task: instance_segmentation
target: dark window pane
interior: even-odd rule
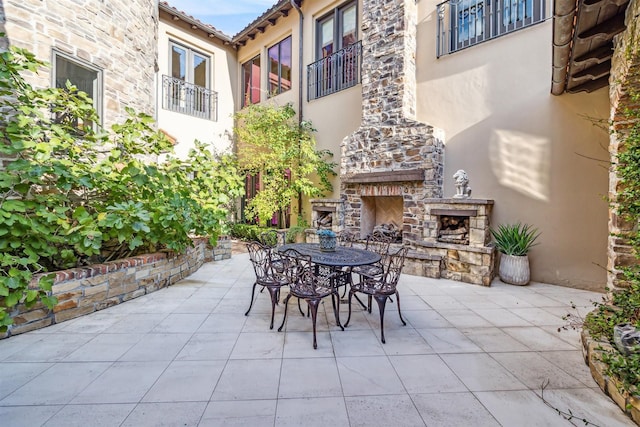
[[[261,58],[257,57],[252,60],[251,81],[251,103],[260,103],[260,74],[261,70],[260,59]]]
[[[268,49],[269,65],[269,73],[268,77],[269,85],[269,94],[271,95],[279,93],[279,77],[278,79],[279,71],[279,45],[276,45]]]
[[[291,77],[292,73],[291,69],[292,63],[291,55],[292,47],[292,40],[290,36],[280,44],[281,79],[281,91],[283,92],[291,89]]]
[[[174,45],[172,46],[171,61],[171,76],[182,80],[186,80],[186,51]]]
[[[342,18],[341,39],[342,43],[341,48],[346,47],[356,42],[356,9],[355,4],[347,8],[343,9],[342,14]]]
[[[193,83],[203,87],[207,87],[207,58],[194,54],[193,57]]]

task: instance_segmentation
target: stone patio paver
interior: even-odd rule
[[[268,293],[259,293],[249,316],[244,317],[254,277],[247,254],[237,253],[229,260],[209,263],[188,278],[171,287],[90,315],[0,341],[0,426],[64,426],[310,426],[497,426],[572,425],[540,399],[540,384],[547,379],[551,381],[543,396],[560,409],[603,426],[631,426],[635,425],[597,387],[582,359],[578,335],[573,331],[556,332],[572,300],[584,314],[602,294],[538,283],[523,287],[506,285],[497,280],[489,288],[446,280],[403,275],[399,283],[406,326],[402,326],[395,303],[388,303],[385,318],[386,345],[380,344],[377,306],[371,315],[354,304],[351,322],[344,332],[336,328],[329,301],[322,305],[318,315],[318,350],[312,349],[311,320],[301,316],[293,299],[283,332],[276,332],[284,314],[282,305],[277,306],[274,330],[268,330],[271,308]],[[340,304],[341,321],[347,321],[348,306]]]

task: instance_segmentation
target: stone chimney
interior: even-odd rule
[[[362,237],[371,232],[362,228],[361,218],[389,217],[385,215],[362,211],[364,198],[365,211],[370,206],[389,206],[402,202],[402,208],[395,207],[390,210],[401,210],[403,216],[392,222],[399,222],[405,239],[423,239],[424,199],[442,197],[444,149],[442,131],[431,126],[415,121],[416,101],[416,81],[415,68],[417,7],[414,0],[364,0],[362,23],[362,45],[363,49],[362,68],[362,123],[358,130],[344,139],[341,146],[341,195],[345,202],[345,228],[359,229]],[[374,202],[374,197],[392,197],[399,202],[386,203],[392,199],[385,199],[383,203]]]

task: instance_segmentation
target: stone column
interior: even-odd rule
[[[640,93],[640,25],[636,22],[640,9],[640,0],[632,0],[627,8],[625,24],[628,28],[614,39],[615,49],[612,61],[610,84],[611,118],[612,130],[609,149],[612,165],[616,162],[617,154],[624,149],[623,136],[629,125],[629,117],[624,114],[625,108],[639,108],[637,103],[630,98],[630,92]],[[623,268],[638,263],[637,259],[629,242],[624,236],[631,232],[637,232],[638,224],[626,220],[617,213],[616,197],[622,184],[613,166],[610,171],[609,188],[609,197],[611,204],[609,212],[608,269],[608,287],[612,290],[627,286],[622,273]]]
[[[363,125],[395,124],[404,119],[415,119],[416,112],[416,87],[415,64],[417,7],[415,0],[364,0],[363,5],[362,29],[363,35],[362,84],[363,102]]]

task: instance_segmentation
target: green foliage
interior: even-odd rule
[[[130,116],[124,123],[113,126],[110,134],[97,129],[98,118],[87,95],[68,83],[66,88],[35,89],[24,80],[22,72],[35,72],[45,65],[24,49],[13,47],[0,55],[0,156],[4,158],[0,176],[0,332],[11,323],[8,311],[19,303],[30,305],[40,300],[50,308],[57,302],[48,296],[53,280],[52,275],[41,275],[36,286],[29,287],[35,273],[51,271],[157,250],[183,251],[191,242],[190,234],[209,235],[214,243],[227,216],[227,207],[231,199],[242,194],[243,181],[231,157],[215,157],[204,145],[197,143],[186,161],[171,158],[163,164],[152,163],[149,159],[172,149],[165,136],[154,130],[152,117],[126,109]]]
[[[285,237],[286,243],[295,243],[297,236],[305,234],[305,230],[309,228],[309,224],[302,216],[298,216],[296,225],[290,227],[287,231]]]
[[[230,231],[230,235],[239,239],[246,241],[259,241],[262,234],[271,230],[273,230],[272,228],[249,224],[236,223],[231,226]]]
[[[247,173],[254,174],[261,173],[263,178],[261,190],[247,204],[246,213],[247,217],[256,218],[262,223],[271,218],[275,212],[287,209],[293,200],[300,195],[311,197],[319,197],[332,188],[329,178],[336,174],[333,170],[335,164],[327,160],[332,154],[327,150],[319,151],[315,149],[314,130],[309,122],[298,123],[295,119],[296,112],[290,104],[281,107],[258,104],[246,106],[235,115],[238,124],[235,131],[238,138],[240,155],[239,161],[241,168]],[[318,178],[319,182],[314,182],[312,177]]]
[[[640,218],[640,107],[640,93],[630,93],[635,108],[625,110],[625,128],[613,130],[620,142],[619,152],[613,166],[620,183],[617,189],[615,209],[617,214],[628,222],[637,224]],[[614,291],[608,300],[595,304],[597,308],[586,316],[584,326],[594,337],[607,340],[613,344],[613,329],[616,324],[629,323],[640,329],[640,267],[638,263],[625,269],[623,278],[629,287]],[[640,354],[624,355],[615,350],[603,354],[603,360],[607,365],[607,374],[619,379],[625,389],[637,394],[640,383]],[[637,226],[632,232],[617,237],[629,241],[637,258],[640,253],[640,233]]]
[[[533,246],[537,245],[536,241],[540,234],[537,229],[527,224],[515,223],[517,224],[504,224],[499,226],[497,230],[491,229],[491,233],[494,239],[496,248],[503,254],[516,256],[523,256],[527,254]]]

